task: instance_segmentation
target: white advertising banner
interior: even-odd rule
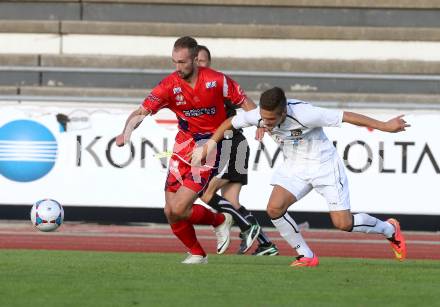
[[[126,119],[133,107],[98,106],[76,107],[43,104],[38,106],[12,105],[2,104],[0,108],[0,204],[30,204],[42,198],[53,198],[68,206],[159,207],[164,205],[164,185],[167,172],[167,158],[159,158],[157,154],[172,149],[176,129],[175,118],[166,111],[145,119],[141,126],[133,133],[131,147],[117,148],[113,139],[121,131]],[[341,128],[326,129],[330,140],[334,141],[340,156],[344,158],[349,182],[352,210],[358,212],[440,215],[440,209],[437,192],[440,187],[440,138],[436,135],[440,130],[440,113],[429,111],[408,112],[406,119],[413,126],[403,133],[389,134],[344,124]],[[266,135],[263,149],[254,138],[255,128],[249,128],[244,130],[251,148],[249,167],[249,184],[242,189],[241,202],[251,210],[264,210],[272,188],[269,183],[273,171],[281,162],[283,154],[277,154],[277,145]],[[308,211],[323,212],[327,211],[326,201],[313,191],[294,206],[296,211]],[[363,114],[382,119],[387,119],[400,114],[394,110],[361,110]],[[65,130],[60,123],[63,119],[62,113],[70,118]]]

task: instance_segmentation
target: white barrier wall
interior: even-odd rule
[[[41,198],[55,198],[65,205],[74,206],[162,207],[164,202],[163,190],[166,173],[166,161],[157,158],[154,153],[171,150],[176,130],[172,115],[165,113],[146,119],[134,133],[132,139],[134,154],[130,155],[129,147],[117,148],[114,143],[114,138],[121,130],[131,108],[107,106],[92,107],[38,106],[0,105],[0,204],[30,204]],[[346,158],[346,171],[349,178],[352,209],[357,212],[417,214],[440,215],[440,208],[437,192],[440,186],[440,138],[436,135],[440,130],[440,113],[419,111],[408,113],[406,118],[412,126],[406,133],[388,134],[348,125],[327,130],[329,138],[335,142],[340,155]],[[267,135],[264,141],[266,151],[261,151],[258,158],[258,143],[253,139],[254,128],[245,129],[251,148],[249,183],[243,190],[240,201],[250,209],[264,210],[271,191],[270,178],[273,169],[268,161],[274,159],[277,147]],[[313,192],[296,205],[295,211],[327,211],[327,205],[321,196]],[[372,110],[361,110],[362,113],[382,119],[386,119],[400,114],[396,111]],[[66,132],[62,132],[55,116],[60,113],[68,115],[71,119]],[[275,158],[274,168],[283,159],[281,154]]]
[[[411,41],[333,40],[287,39],[204,38],[197,38],[199,43],[210,47],[211,52],[214,57],[259,58],[268,58],[331,59],[357,60],[361,59],[382,60],[407,60],[440,61],[440,43],[435,41]],[[0,33],[0,54],[20,53],[37,54],[79,54],[141,56],[162,56],[171,53],[171,49],[177,37],[135,36],[120,35],[46,34],[22,33]]]

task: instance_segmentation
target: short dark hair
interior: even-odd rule
[[[209,50],[206,46],[202,45],[198,45],[196,49],[196,55],[198,55],[201,50],[202,52],[202,50],[206,52],[208,56],[208,60],[211,61],[211,54]]]
[[[260,108],[268,111],[272,111],[280,109],[284,109],[286,107],[287,101],[284,91],[280,88],[278,87],[274,87],[268,90],[267,90],[261,94],[260,99],[260,103],[259,101]]]
[[[198,45],[197,41],[193,38],[189,36],[183,36],[185,37],[181,37],[175,41],[173,49],[179,49],[186,48],[188,49],[190,53],[192,58],[195,58],[197,54],[196,51]]]

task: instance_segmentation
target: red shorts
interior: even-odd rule
[[[203,167],[194,167],[189,165],[182,161],[178,158],[173,156],[169,162],[169,166],[168,175],[166,180],[165,191],[173,192],[175,193],[182,185],[192,190],[198,194],[202,194],[208,185],[210,179],[217,174],[216,169],[209,168]]]
[[[188,140],[188,136],[182,133],[178,133],[173,151],[177,155],[173,155],[170,159],[168,173],[165,186],[165,191],[173,192],[175,193],[182,185],[201,195],[208,185],[210,179],[217,174],[217,170],[216,166],[218,165],[219,155],[217,155],[214,159],[213,167],[199,167],[191,166],[189,162],[186,161],[186,156],[191,152],[195,145],[194,139]]]

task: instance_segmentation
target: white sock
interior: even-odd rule
[[[353,214],[353,232],[374,233],[379,233],[385,235],[386,238],[391,238],[395,231],[394,226],[387,222],[382,221],[365,213]]]
[[[304,257],[311,258],[313,257],[313,253],[304,240],[302,236],[299,231],[299,228],[296,223],[287,212],[282,217],[277,219],[271,220],[274,225],[277,229],[281,235],[289,244],[292,247],[297,251],[298,255],[303,255]]]

